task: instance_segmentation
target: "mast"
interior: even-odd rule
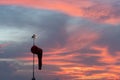
[[[35,65],[34,67],[35,63],[35,54],[33,54],[33,75],[32,80],[36,80],[35,77]],[[33,41],[33,47],[35,44],[36,35],[34,33],[32,37]]]

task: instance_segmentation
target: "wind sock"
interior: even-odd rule
[[[41,70],[42,68],[42,56],[43,50],[35,45],[33,45],[31,49],[31,51],[32,53],[37,55],[38,57],[38,69]]]

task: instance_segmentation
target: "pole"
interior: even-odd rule
[[[35,78],[35,74],[34,71],[35,73],[34,68],[35,58],[35,54],[33,54],[33,76],[32,80],[36,80]]]
[[[33,76],[32,80],[36,80],[35,77],[35,67],[34,69],[35,65],[34,67],[35,61],[35,54],[33,54]],[[36,35],[34,33],[32,37],[33,39],[33,47],[35,44]]]

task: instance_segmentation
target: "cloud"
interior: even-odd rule
[[[13,76],[15,80],[18,78],[22,79],[26,79],[26,77],[31,77],[27,75],[30,73],[31,68],[27,68],[32,66],[31,60],[29,61],[27,61],[23,59],[19,60],[19,56],[20,57],[30,56],[31,58],[32,54],[30,52],[30,48],[32,45],[32,40],[30,40],[30,36],[35,32],[39,34],[41,29],[44,30],[45,34],[45,35],[42,34],[41,36],[46,36],[46,41],[44,40],[42,40],[46,42],[46,44],[41,44],[44,45],[42,46],[47,48],[47,45],[51,45],[53,44],[55,40],[59,42],[61,41],[60,39],[59,41],[61,35],[61,39],[63,36],[59,33],[63,30],[67,19],[69,17],[61,13],[49,11],[46,11],[46,9],[43,13],[41,10],[38,10],[36,9],[32,11],[27,8],[18,7],[8,6],[1,6],[2,9],[0,10],[3,10],[3,13],[1,13],[2,18],[4,19],[3,22],[0,23],[1,32],[1,36],[3,36],[1,40],[1,41],[5,43],[8,43],[11,44],[1,49],[4,51],[1,55],[1,58],[3,58],[5,59],[0,59],[3,61],[4,60],[8,62],[12,58],[13,58],[19,61],[19,65],[14,65],[15,67],[19,67],[16,71],[12,71],[15,73]],[[29,19],[31,14],[32,13],[38,13],[36,14],[32,15],[37,17],[36,19],[38,22],[30,21],[33,19]],[[46,73],[45,71],[45,74],[48,75],[48,78],[45,80],[49,79],[49,75],[50,73],[53,74],[53,72],[49,69],[50,71]],[[7,12],[8,14],[9,16],[7,16],[7,14],[2,14]],[[21,74],[26,73],[27,76],[24,75]],[[29,27],[29,20],[31,24]],[[53,69],[55,69],[55,66],[53,66]],[[13,17],[9,17],[11,16],[15,16]],[[8,58],[10,59],[6,59],[4,58]],[[19,11],[20,13],[18,16]],[[25,12],[26,13],[21,13],[23,12]],[[40,18],[38,18],[39,15]],[[34,19],[35,19],[35,17],[33,17]],[[27,39],[24,38],[28,37],[27,38]],[[11,63],[10,63],[11,65],[13,64]],[[55,33],[58,32],[57,34]],[[57,39],[58,37],[59,39]],[[39,42],[38,40],[37,42]],[[16,59],[17,57],[18,59]],[[52,78],[54,78],[53,76]],[[24,15],[25,14],[27,15]],[[4,26],[6,27],[3,27]],[[50,67],[50,64],[49,65]]]
[[[1,65],[0,72],[1,70],[0,74],[0,78],[6,80],[10,79],[14,80],[18,79],[16,80],[20,80],[23,79],[21,80],[29,79],[25,76],[20,77],[22,76],[20,75],[16,75],[15,72],[17,72],[17,66],[19,65],[14,64],[13,61],[13,59],[11,64],[11,61],[0,61],[0,67]]]
[[[11,65],[15,67],[15,71],[11,71],[11,73],[15,73],[14,74],[11,80],[19,78],[24,80],[30,78],[31,69],[32,63],[32,54],[30,51],[30,49],[32,45],[32,41],[30,38],[33,33],[37,33],[39,38],[36,40],[36,44],[42,48],[44,52],[43,55],[43,69],[42,71],[38,71],[39,75],[36,75],[37,79],[44,79],[42,80],[54,79],[58,78],[64,80],[68,80],[72,79],[76,80],[83,79],[99,79],[99,80],[111,78],[108,76],[111,75],[112,79],[117,77],[120,73],[116,71],[119,70],[119,48],[118,50],[119,44],[119,29],[118,25],[102,24],[95,22],[85,18],[70,16],[67,15],[58,11],[38,9],[14,6],[1,6],[0,8],[2,12],[0,13],[2,18],[0,19],[1,23],[0,24],[1,32],[0,36],[3,36],[1,40],[2,44],[7,42],[11,44],[1,48],[3,51],[0,58],[4,58],[0,60],[2,61],[9,62],[8,66],[9,65]],[[16,59],[17,63],[11,62],[8,61],[12,59]],[[37,68],[37,58],[36,60],[36,70]],[[8,68],[12,70],[10,67]],[[11,75],[7,75],[10,76],[11,78]],[[9,35],[12,34],[11,36]],[[112,43],[114,42],[115,44]]]
[[[8,78],[12,78],[12,75],[14,71],[14,68],[10,67],[10,65],[4,62],[0,62],[0,67],[1,65],[0,71],[1,71],[0,75],[1,79],[7,80]],[[10,74],[11,74],[11,75],[10,76]],[[6,78],[6,76],[7,76],[7,77]]]
[[[99,40],[96,41],[96,44],[100,46],[105,46],[109,49],[109,53],[111,53],[111,55],[116,55],[112,53],[119,52],[119,44],[120,46],[119,41],[119,37],[118,37],[120,29],[118,26],[114,27],[112,26],[108,26],[110,27],[105,27],[107,28],[103,30],[99,39]]]
[[[119,4],[119,0],[110,1],[112,0],[107,1],[93,0],[75,1],[64,0],[64,1],[59,0],[55,1],[43,0],[45,1],[41,0],[26,0],[23,2],[19,0],[11,0],[13,1],[6,0],[8,1],[4,0],[6,1],[0,1],[1,6],[2,4],[11,5],[18,5],[22,6],[31,7],[42,9],[53,10],[63,12],[69,15],[74,16],[84,17],[89,19],[91,20],[92,18],[92,20],[104,23],[113,24],[119,24],[120,20],[120,16],[119,18],[120,15],[118,14],[120,11],[119,6],[118,2]]]
[[[66,23],[67,18],[68,20],[68,16],[62,13],[54,12],[55,11],[39,10],[35,9],[31,10],[30,8],[26,8],[13,6],[9,7],[10,6],[1,6],[1,11],[2,9],[1,15],[2,19],[1,20],[1,27],[4,26],[5,28],[1,28],[1,34],[5,34],[0,36],[4,36],[3,37],[2,41],[3,39],[4,41],[9,38],[10,40],[11,38],[12,42],[16,37],[18,40],[22,40],[24,37],[32,35],[34,33],[43,34],[43,32],[45,36],[46,33],[50,33],[46,35],[50,36],[49,35],[57,36],[55,37],[59,36],[59,38],[61,34],[57,35],[53,33],[56,31],[58,31],[63,28],[64,28],[64,27]],[[11,28],[12,29],[8,29],[5,27],[7,27],[10,26]],[[8,35],[9,34],[14,34],[14,36],[12,35]],[[6,33],[3,32],[5,29]],[[40,35],[41,37],[45,37],[44,36]],[[8,14],[3,14],[5,13],[10,13]],[[9,36],[10,36],[12,37],[10,38]],[[47,25],[46,23],[47,21]],[[5,39],[4,37],[5,35]],[[18,37],[16,36],[20,36]],[[59,27],[60,26],[62,27]],[[20,30],[22,31],[19,31]],[[20,37],[21,36],[21,39]]]
[[[12,56],[10,57],[17,55],[15,56],[26,55],[21,53],[26,53],[30,47],[27,47],[32,45],[32,39],[31,41],[30,36],[34,33],[38,34],[39,37],[40,35],[41,40],[40,40],[42,44],[42,41],[47,44],[44,44],[45,47],[53,45],[54,47],[54,42],[62,42],[61,39],[64,39],[64,34],[61,34],[61,31],[65,29],[64,28],[66,24],[69,17],[66,15],[65,14],[52,11],[43,10],[33,9],[33,10],[29,8],[20,7],[14,6],[2,6],[0,7],[3,12],[0,13],[2,18],[1,20],[0,18],[1,24],[0,22],[1,27],[0,25],[1,30],[0,35],[2,36],[0,40],[6,43],[7,42],[9,42],[10,45],[9,46],[4,49],[6,49],[4,53],[10,53],[8,54],[3,54],[9,56]],[[57,31],[57,35],[56,33]],[[7,14],[4,14],[5,13]],[[17,53],[19,54],[16,54]]]

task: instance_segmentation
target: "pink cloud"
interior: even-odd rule
[[[0,44],[0,48],[2,48],[8,46],[10,44]]]
[[[3,1],[4,0],[0,1],[0,4],[3,5],[19,5],[29,7],[40,8],[52,10],[60,11],[72,16],[78,16],[88,18],[88,19],[97,21],[106,23],[111,24],[118,24],[120,21],[120,17],[119,17],[120,15],[115,15],[119,13],[120,9],[116,6],[111,6],[116,4],[115,3],[115,2],[113,3],[102,3],[105,1],[101,2],[103,1],[98,1],[98,2],[93,0],[89,0],[79,1],[78,0],[74,1],[64,0],[65,1],[58,0],[54,1],[44,0],[38,0],[40,1],[36,0],[37,1],[33,0],[23,0],[25,1],[17,0],[5,0]]]

